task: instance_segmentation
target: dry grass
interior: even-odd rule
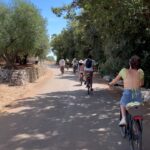
[[[50,69],[47,69],[46,74],[38,79],[35,83],[30,83],[26,85],[22,86],[10,86],[6,84],[0,84],[0,111],[2,111],[4,107],[6,107],[10,105],[18,99],[22,99],[28,97],[35,96],[36,94],[37,89],[40,88],[41,84],[43,84],[43,83],[46,79],[51,77],[52,75],[52,71],[51,73]]]

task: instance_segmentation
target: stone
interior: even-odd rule
[[[103,76],[103,79],[106,81],[110,82],[112,80],[111,76],[107,75]]]
[[[142,92],[142,96],[144,100],[144,102],[150,102],[150,89],[142,89],[141,92]]]

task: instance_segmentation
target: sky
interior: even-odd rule
[[[61,18],[56,16],[56,15],[52,13],[51,8],[52,7],[60,7],[64,5],[64,4],[68,4],[72,2],[72,0],[29,0],[33,3],[39,8],[41,12],[43,17],[47,19],[48,23],[47,21],[48,25],[47,24],[48,33],[49,35],[56,34],[60,33],[63,28],[66,27],[67,22],[66,21],[66,20],[61,17]]]
[[[66,25],[67,24],[66,20],[61,17],[61,18],[56,16],[56,15],[52,13],[51,8],[54,7],[60,7],[64,5],[65,4],[69,4],[73,1],[71,0],[26,0],[29,1],[35,5],[40,11],[43,17],[46,18],[47,22],[47,28],[49,37],[50,36],[53,34],[59,34]],[[11,2],[13,0],[0,0],[1,1],[7,3]]]

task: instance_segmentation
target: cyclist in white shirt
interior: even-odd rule
[[[63,58],[59,60],[59,64],[61,73],[63,74],[64,72],[65,64],[65,60]]]
[[[93,83],[93,74],[94,70],[95,60],[93,60],[91,55],[89,55],[87,59],[84,60],[84,66],[85,76],[86,78],[86,74],[89,73],[90,73],[91,81],[91,90],[93,91],[92,85]],[[85,79],[85,81],[86,81],[86,80]]]

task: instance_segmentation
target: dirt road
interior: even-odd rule
[[[121,138],[118,126],[119,110],[119,104],[116,97],[114,92],[109,90],[108,86],[99,80],[94,83],[94,91],[92,95],[88,96],[85,86],[79,86],[79,84],[77,76],[73,75],[71,70],[67,72],[61,77],[59,70],[54,65],[50,65],[53,72],[53,77],[45,81],[41,87],[37,91],[38,95],[35,97],[31,97],[24,99],[20,99],[13,105],[4,113],[0,117],[0,150],[129,150],[129,147],[127,139],[123,139]],[[144,150],[149,150],[150,146],[149,139],[150,133],[149,129],[150,125],[149,121],[145,119],[144,122],[144,127],[143,140]],[[147,112],[147,119],[149,117]]]

